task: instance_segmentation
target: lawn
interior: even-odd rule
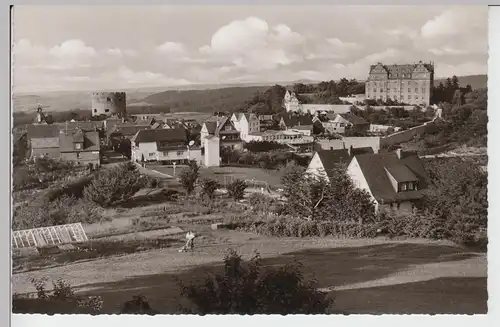
[[[245,167],[212,167],[208,168],[200,167],[200,177],[202,178],[206,177],[216,179],[222,184],[229,182],[233,179],[251,180],[255,180],[256,183],[268,183],[270,187],[275,188],[281,187],[281,173],[277,170],[271,170],[259,168]],[[174,171],[173,167],[159,164],[147,164],[147,169],[158,171],[158,172],[172,176],[174,175]],[[185,166],[177,166],[175,170],[177,175]]]
[[[179,253],[176,248],[165,248],[84,262],[13,275],[13,293],[22,293],[35,291],[29,278],[47,277],[50,281],[61,277],[76,287],[81,294],[98,295],[103,296],[105,313],[117,313],[122,303],[139,294],[145,295],[153,308],[163,313],[176,313],[181,302],[176,277],[186,281],[198,281],[209,272],[220,271],[222,258],[228,248],[234,248],[247,259],[257,252],[262,256],[264,265],[281,265],[297,260],[303,264],[304,275],[308,278],[316,277],[319,288],[333,290],[336,301],[335,311],[350,313],[483,313],[487,312],[486,267],[486,255],[469,251],[445,242],[436,242],[416,240],[406,241],[389,241],[384,239],[356,240],[341,240],[330,238],[275,238],[231,231],[213,231],[209,230],[198,231],[202,236],[196,243],[195,253]]]

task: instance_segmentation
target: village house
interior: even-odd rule
[[[352,146],[346,149],[324,150],[317,151],[313,156],[306,170],[306,174],[318,178],[322,178],[329,182],[337,167],[342,167],[346,168],[354,156],[362,154],[374,154],[373,149],[370,147],[353,148]]]
[[[78,130],[69,132],[61,132],[59,136],[60,154],[61,160],[73,162],[78,165],[90,165],[92,168],[100,166],[100,142],[99,133],[96,131],[87,132],[79,129]]]
[[[259,115],[258,118],[259,119],[260,131],[263,131],[275,128],[276,122],[274,119],[273,115]]]
[[[343,105],[321,104],[302,104],[295,93],[295,92],[287,90],[284,97],[283,102],[283,106],[287,113],[295,112],[296,113],[308,113],[313,115],[319,112],[329,112],[344,113],[349,112],[350,105]]]
[[[222,117],[214,117],[204,122],[201,129],[200,134],[200,139],[203,140],[209,135],[216,136],[220,141],[220,147],[224,147],[234,149],[243,149],[243,143],[239,132],[234,125],[229,116],[224,116]]]
[[[327,122],[322,123],[324,128],[329,131],[333,133],[344,134],[347,130],[358,132],[366,132],[369,130],[370,124],[365,120],[361,117],[355,115],[351,113],[345,113],[341,114],[336,114],[334,119]]]
[[[116,125],[110,130],[106,131],[107,140],[107,144],[112,146],[116,143],[122,140],[126,139],[130,139],[140,130],[147,130],[151,129],[151,125],[121,124],[120,125]]]
[[[27,130],[27,146],[30,150],[30,158],[39,157],[43,156],[52,158],[56,159],[60,158],[59,137],[60,131],[57,125],[38,124],[40,125],[28,125]]]
[[[234,113],[231,117],[231,121],[236,129],[236,130],[240,132],[240,136],[243,141],[248,142],[247,138],[250,133],[260,132],[260,121],[256,115],[252,113]]]
[[[201,163],[202,159],[201,150],[201,146],[189,146],[187,135],[184,129],[149,129],[147,130],[139,130],[131,140],[131,160],[136,162],[155,161],[160,161],[166,164],[170,164],[174,163],[181,164],[193,159]]]
[[[422,162],[415,152],[405,152],[398,148],[397,152],[356,155],[352,160],[347,169],[347,173],[351,178],[355,186],[368,192],[373,200],[377,212],[390,212],[399,215],[412,213],[423,197],[422,190],[426,189],[428,184],[429,178]]]
[[[304,135],[308,136],[312,135],[313,129],[314,124],[311,116],[306,114],[306,115],[289,114],[281,115],[279,122],[279,127],[283,130],[291,130],[300,131]]]

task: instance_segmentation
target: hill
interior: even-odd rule
[[[468,75],[466,76],[458,76],[459,83],[461,87],[465,87],[467,84],[471,85],[471,86],[473,90],[481,88],[486,88],[487,86],[487,82],[488,78],[487,75]],[[435,83],[436,87],[441,81],[444,85],[446,78],[436,78]]]
[[[176,91],[166,91],[150,95],[142,99],[141,102],[150,104],[155,106],[162,105],[168,106],[171,112],[187,111],[192,112],[236,111],[244,108],[245,102],[252,98],[256,95],[267,90],[270,86],[251,86],[249,87],[232,87],[217,89],[196,90]]]

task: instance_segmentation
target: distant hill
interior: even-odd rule
[[[488,78],[487,75],[470,75],[466,76],[457,76],[461,87],[465,87],[467,84],[471,84],[472,89],[486,88],[487,86],[487,82]],[[444,85],[446,78],[439,78],[435,79],[435,85],[438,85],[441,81]]]
[[[185,111],[194,112],[234,111],[242,109],[247,101],[259,93],[267,90],[270,86],[249,86],[245,87],[232,87],[216,89],[176,91],[166,91],[150,95],[142,99],[141,102],[153,105],[165,105],[169,107],[171,112]]]
[[[253,101],[256,94],[267,90],[274,85],[289,87],[296,83],[311,84],[316,84],[320,82],[305,79],[294,81],[231,84],[191,85],[172,87],[156,87],[114,90],[127,92],[127,106],[131,108],[135,107],[158,106],[168,107],[171,112],[180,111],[207,112],[218,111],[234,111],[246,106],[249,101]],[[92,91],[60,91],[56,92],[32,93],[33,94],[22,93],[14,94],[13,101],[13,108],[15,112],[31,112],[35,110],[38,104],[42,105],[46,112],[55,112],[81,110],[90,110],[91,104],[90,95]],[[461,86],[471,85],[473,89],[487,87],[487,75],[458,76]],[[446,78],[437,78],[435,83],[444,82]]]

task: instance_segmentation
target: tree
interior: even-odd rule
[[[54,119],[52,115],[50,114],[45,117],[45,122],[48,124],[52,124],[54,123]]]
[[[243,199],[245,190],[247,187],[247,185],[244,180],[236,179],[228,185],[227,186],[228,195],[236,201]]]
[[[215,191],[219,188],[220,188],[220,183],[217,181],[213,179],[207,178],[205,178],[201,180],[202,196],[207,196],[211,200],[214,196]]]
[[[180,280],[181,295],[189,300],[192,306],[184,309],[189,313],[198,314],[303,314],[316,314],[327,313],[333,303],[333,299],[326,296],[328,294],[317,290],[315,281],[306,281],[301,271],[302,266],[298,263],[283,266],[276,268],[263,268],[259,254],[246,263],[234,250],[230,250],[224,259],[224,273],[206,277],[202,283],[186,285]]]
[[[126,138],[124,138],[119,141],[117,151],[124,156],[129,159],[131,158],[131,143],[130,139]]]
[[[199,174],[199,170],[200,168],[196,161],[197,160],[190,160],[188,167],[182,170],[179,175],[179,179],[181,184],[188,194],[191,194],[194,190],[197,179],[198,181]]]
[[[112,168],[101,170],[96,174],[90,185],[86,186],[84,190],[84,197],[89,200],[104,207],[108,207],[128,200],[138,191],[145,186],[146,178],[142,177],[135,165],[130,162],[128,162]]]

